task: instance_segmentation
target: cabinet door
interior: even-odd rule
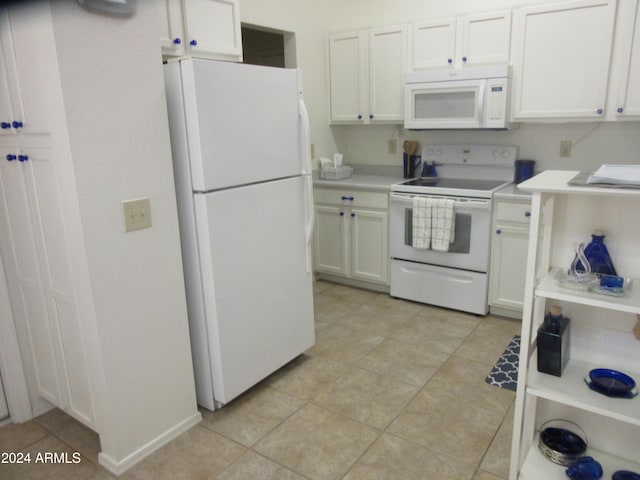
[[[0,246],[5,267],[12,310],[18,333],[28,345],[31,357],[25,359],[25,364],[33,369],[36,389],[41,396],[55,405],[63,407],[61,380],[56,353],[56,342],[48,311],[41,267],[39,260],[42,256],[39,240],[39,226],[32,214],[32,200],[30,193],[33,187],[29,173],[29,166],[17,160],[18,151],[0,149],[0,223],[3,233],[0,237]]]
[[[365,59],[367,52],[367,32],[358,31],[349,33],[332,35],[329,38],[330,99],[330,118],[332,123],[363,123],[368,112],[365,111],[365,93],[367,80]]]
[[[160,42],[163,54],[178,56],[184,54],[184,38],[182,13],[180,0],[158,0],[157,2],[160,37]]]
[[[555,118],[559,119],[578,118],[598,118],[604,115],[607,85],[609,72],[616,4],[615,0],[576,0],[549,5],[523,8],[514,11],[514,88],[513,117],[517,120]]]
[[[388,284],[388,264],[389,260],[388,245],[388,213],[354,208],[349,216],[352,222],[352,245],[351,249],[352,265],[352,277],[358,279],[380,283]]]
[[[242,47],[240,17],[238,0],[183,0],[184,33],[185,47],[188,52],[195,56],[204,56],[224,60],[242,61]]]
[[[347,259],[345,219],[345,209],[337,207],[320,205],[315,207],[314,252],[314,269],[318,271],[343,276],[347,276]]]
[[[511,30],[511,10],[490,13],[471,15],[460,18],[458,24],[459,41],[457,43],[456,62],[460,62],[464,65],[470,65],[486,63],[505,63],[509,62]]]
[[[63,409],[87,425],[94,425],[94,411],[81,323],[77,315],[64,216],[59,199],[60,190],[57,183],[55,170],[49,150],[32,148],[17,152],[18,159],[0,162],[3,168],[2,185],[3,195],[11,240],[11,248],[15,262],[15,277],[17,290],[14,295],[14,311],[18,311],[16,321],[26,325],[40,394],[55,405]],[[14,153],[8,151],[3,158]]]
[[[456,22],[455,18],[446,18],[444,19],[417,23],[412,25],[412,43],[411,64],[413,70],[417,70],[433,68],[440,68],[448,66],[453,66],[455,57],[456,27]]]
[[[407,70],[407,26],[399,26],[372,30],[369,34],[369,75],[370,79],[369,88],[369,121],[374,122],[404,122],[404,76]]]
[[[634,120],[640,118],[640,8],[635,1],[631,6],[632,10],[627,18],[622,19],[628,29],[628,33],[625,37],[629,40],[624,45],[624,51],[619,80],[617,86],[616,104],[611,106],[616,109],[616,114],[620,117],[635,117]],[[617,26],[617,28],[622,28],[622,26]]]
[[[0,135],[15,134],[19,130],[14,127],[14,122],[22,122],[24,118],[22,106],[16,67],[11,29],[7,7],[0,7]]]
[[[523,309],[529,229],[527,228],[501,224],[497,223],[493,238],[491,262],[489,296],[489,305],[519,310]]]
[[[17,2],[8,6],[8,17],[13,44],[13,50],[15,58],[16,76],[19,83],[19,91],[14,92],[14,105],[21,104],[21,111],[15,112],[17,117],[22,113],[20,132],[32,134],[50,133],[52,111],[51,100],[58,92],[52,95],[49,78],[52,72],[58,72],[57,60],[52,57],[52,49],[48,47],[53,43],[53,33],[50,7],[42,8],[42,2]]]

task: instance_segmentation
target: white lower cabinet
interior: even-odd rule
[[[389,285],[388,220],[388,194],[379,192],[351,191],[328,188],[316,188],[314,191],[316,220],[314,238],[314,271],[356,280],[385,285]]]
[[[489,280],[489,301],[492,311],[516,318],[520,318],[522,314],[525,283],[526,261],[528,245],[531,207],[530,199],[526,196],[524,200],[496,200],[494,208],[493,231]]]
[[[510,474],[510,480],[525,479],[561,480],[567,478],[564,467],[551,462],[539,451],[538,438],[543,425],[551,419],[564,419],[579,425],[586,434],[588,446],[586,453],[602,465],[604,472],[603,479],[610,479],[617,470],[640,472],[638,449],[640,442],[640,395],[633,398],[614,398],[592,391],[584,380],[593,368],[609,368],[621,371],[640,381],[640,341],[632,334],[640,309],[640,290],[637,277],[624,297],[620,297],[560,287],[554,279],[558,271],[568,269],[574,255],[573,246],[574,242],[589,242],[592,231],[599,229],[604,230],[606,244],[619,276],[628,277],[639,276],[640,258],[637,254],[637,239],[640,234],[640,224],[633,215],[640,207],[640,192],[626,189],[568,186],[567,182],[579,172],[573,171],[552,171],[548,170],[520,185],[521,189],[532,192],[531,231],[528,252],[518,383],[516,398]],[[569,360],[560,377],[538,372],[536,338],[538,329],[551,306],[561,306],[563,315],[570,319]]]

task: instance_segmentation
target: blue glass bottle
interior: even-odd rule
[[[592,273],[617,276],[617,274],[610,257],[607,249],[604,243],[605,236],[602,231],[596,230],[592,235],[592,241],[584,248],[584,254],[590,264]],[[584,267],[579,260],[576,266],[576,270],[581,271],[585,271]]]

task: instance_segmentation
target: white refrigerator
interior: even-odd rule
[[[189,58],[168,63],[164,67],[186,289],[189,321],[198,403],[211,411],[227,403],[315,344],[314,329],[311,254],[313,207],[308,118],[302,99],[301,71]]]

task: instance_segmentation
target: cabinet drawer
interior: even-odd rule
[[[382,209],[388,209],[388,194],[385,192],[374,192],[358,190],[340,189],[314,188],[314,201],[318,204],[344,205],[349,206]]]
[[[530,203],[500,202],[496,202],[495,211],[495,216],[496,220],[503,221],[526,223],[530,223],[530,217],[531,207]]]

